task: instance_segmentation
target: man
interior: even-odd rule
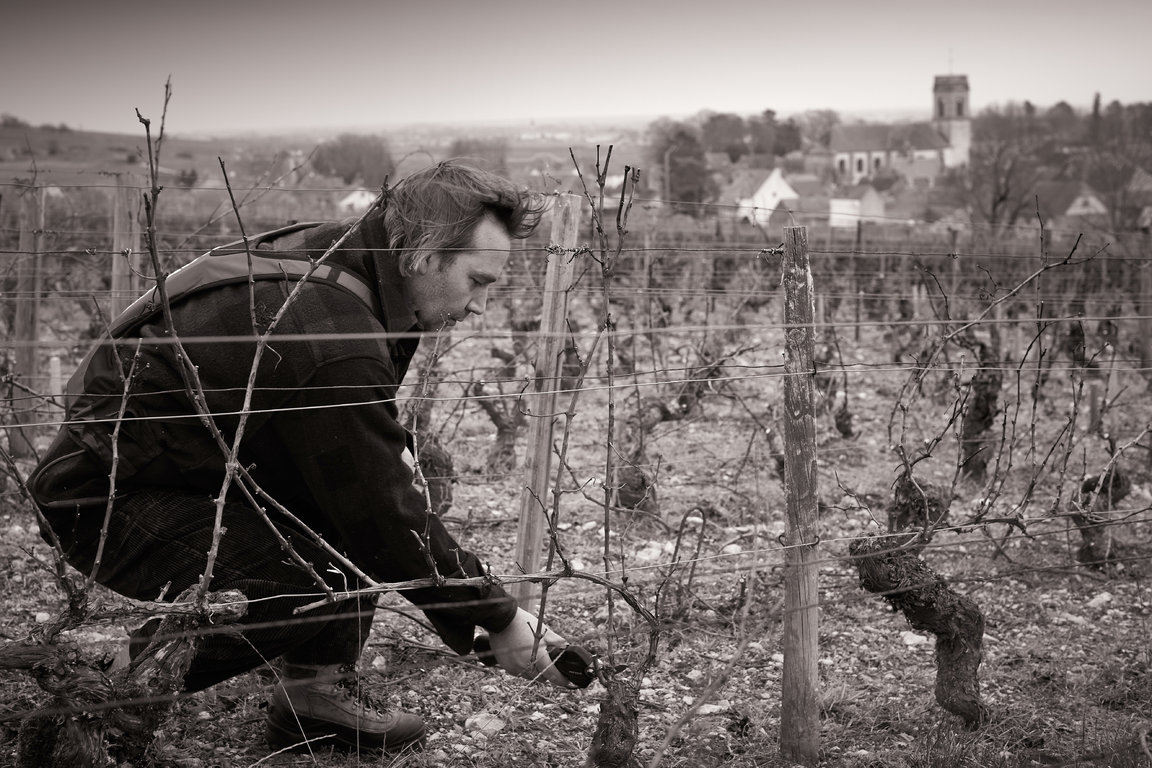
[[[370,631],[374,599],[346,599],[297,615],[293,610],[323,597],[318,577],[337,593],[362,585],[356,569],[378,582],[485,575],[479,558],[457,545],[415,486],[407,433],[397,421],[396,393],[423,333],[434,333],[485,309],[489,287],[502,275],[512,239],[527,237],[539,223],[540,208],[510,182],[460,162],[445,162],[403,179],[363,221],[294,226],[208,253],[166,280],[173,325],[188,358],[172,342],[159,294],[145,296],[123,314],[75,375],[66,425],[28,483],[69,563],[116,591],[139,600],[171,599],[199,582],[206,568],[228,456],[246,410],[237,458],[244,485],[267,513],[267,520],[233,481],[223,506],[223,534],[213,566],[211,589],[239,589],[250,601],[241,634],[209,634],[201,643],[184,680],[186,690],[199,690],[282,656],[283,663],[268,711],[269,743],[277,748],[332,734],[340,744],[397,750],[420,743],[425,727],[415,714],[381,710],[356,684],[354,667]],[[547,626],[534,655],[536,617],[518,607],[498,585],[425,587],[402,592],[422,609],[445,642],[459,654],[471,652],[477,625],[488,634],[495,663],[514,674],[566,684],[545,651],[566,642]],[[244,402],[261,335],[281,312],[260,358],[249,404]],[[212,415],[213,428],[198,415],[194,398]],[[313,262],[339,243],[318,269]],[[137,632],[137,647],[146,644],[147,632]]]

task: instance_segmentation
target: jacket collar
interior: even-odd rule
[[[327,259],[329,263],[356,273],[373,287],[380,310],[377,316],[389,335],[388,344],[394,349],[401,338],[418,341],[419,330],[416,326],[416,317],[408,306],[403,289],[404,277],[400,274],[399,255],[390,251],[384,226],[382,209],[375,208],[365,217],[357,231],[352,233]],[[348,231],[356,219],[347,219],[337,222],[320,222],[293,225],[252,238],[256,248],[288,251],[302,250],[311,258],[318,258],[330,244]]]
[[[375,274],[376,292],[381,307],[382,321],[388,333],[416,332],[416,317],[408,305],[403,292],[403,279],[399,266],[399,255],[389,249],[388,240],[384,227],[382,209],[376,208],[365,217],[357,233],[362,241],[367,263]]]

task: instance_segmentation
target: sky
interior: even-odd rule
[[[157,124],[164,108],[164,82],[172,81],[166,128],[170,135],[388,126],[393,124],[587,120],[620,116],[681,118],[705,110],[749,115],[770,108],[782,116],[809,109],[832,109],[846,114],[919,109],[929,115],[934,75],[967,74],[972,109],[1027,100],[1044,107],[1062,100],[1087,109],[1098,92],[1104,102],[1152,101],[1152,0],[971,0],[943,3],[936,0],[696,0],[197,0],[5,0],[0,20],[0,112],[37,124],[63,124],[76,129],[138,133],[137,109]]]

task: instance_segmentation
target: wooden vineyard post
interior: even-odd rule
[[[784,479],[787,509],[787,525],[785,535],[785,603],[783,625],[783,676],[781,730],[781,757],[806,766],[816,766],[819,748],[818,671],[818,593],[816,556],[817,524],[813,359],[814,354],[813,291],[806,227],[784,228],[783,282],[785,291],[785,359],[784,400],[786,413],[784,427],[785,449]]]
[[[1140,317],[1139,324],[1141,342],[1140,347],[1141,364],[1144,377],[1152,379],[1152,374],[1148,370],[1152,363],[1152,223],[1143,227],[1141,257],[1138,261],[1140,296],[1139,313]]]
[[[863,259],[863,222],[859,219],[856,224],[855,239],[851,251],[853,260],[858,265],[866,264],[871,267],[871,261]],[[865,291],[858,282],[857,286],[858,290],[857,323],[854,340],[859,341],[861,332],[859,323],[860,315],[860,305],[865,301]],[[868,288],[870,291],[876,283],[875,278],[868,282]],[[880,275],[882,283],[884,278],[883,271],[883,264],[881,260]],[[873,297],[872,301],[879,300]]]
[[[553,208],[551,243],[554,247],[548,257],[541,313],[540,336],[535,363],[535,374],[523,407],[529,418],[525,462],[526,484],[522,491],[515,561],[526,574],[539,570],[546,514],[550,508],[549,481],[551,466],[553,423],[559,397],[562,358],[567,332],[567,304],[575,273],[574,251],[577,240],[582,198],[573,194],[563,194],[557,198]],[[525,610],[535,610],[532,605],[540,591],[530,581],[511,584],[511,593]]]
[[[143,291],[133,270],[139,271],[141,263],[140,232],[139,218],[135,215],[137,198],[133,178],[127,174],[117,173],[117,186],[112,191],[113,206],[111,227],[112,235],[111,297],[109,310],[109,319],[115,318]]]
[[[950,245],[949,255],[951,260],[950,299],[953,303],[958,303],[960,279],[960,264],[957,246],[959,231],[956,227],[949,227]]]
[[[26,185],[21,195],[19,235],[16,287],[16,303],[12,334],[15,345],[15,368],[21,382],[35,392],[42,392],[44,388],[38,378],[39,306],[44,223],[44,188]],[[28,458],[34,454],[34,427],[28,425],[35,424],[34,401],[32,396],[18,395],[12,406],[15,423],[23,425],[10,434],[10,452],[16,458]]]

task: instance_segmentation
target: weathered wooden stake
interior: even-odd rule
[[[957,246],[959,230],[954,227],[949,227],[950,245],[951,272],[950,287],[950,299],[954,304],[958,302],[959,287],[960,281],[960,264]]]
[[[567,335],[567,304],[575,273],[574,250],[577,240],[582,198],[572,193],[558,196],[553,209],[551,243],[559,248],[558,252],[549,254],[542,304],[539,342],[535,364],[535,376],[523,406],[529,417],[525,462],[526,484],[522,492],[515,562],[528,574],[537,571],[540,563],[546,512],[550,509],[549,484],[551,466],[553,423],[557,407],[563,351]],[[525,610],[532,610],[540,590],[533,583],[519,582],[511,585],[511,593]]]
[[[57,417],[63,414],[63,381],[61,361],[59,354],[52,354],[49,359],[49,380],[48,395],[55,399],[56,403],[49,410]]]
[[[15,345],[15,368],[21,382],[35,391],[44,389],[38,377],[39,308],[43,243],[45,190],[41,187],[27,186],[22,190],[19,224],[20,229],[18,250],[21,255],[17,261],[16,292],[17,299],[12,334]],[[24,397],[13,406],[14,422],[22,425],[9,434],[10,453],[16,458],[27,458],[33,456],[35,412],[33,399]]]
[[[140,245],[141,232],[139,218],[136,214],[138,195],[132,177],[120,172],[116,175],[117,185],[112,191],[112,247],[111,298],[109,308],[109,319],[115,318],[143,291],[135,271],[139,271],[142,253]]]
[[[1148,369],[1152,364],[1152,226],[1148,226],[1143,229],[1142,240],[1143,246],[1141,256],[1138,263],[1140,292],[1139,324],[1141,337],[1140,350],[1143,373],[1145,377],[1152,377]]]
[[[816,555],[817,516],[813,362],[814,353],[813,292],[806,227],[784,228],[783,282],[785,291],[785,362],[784,399],[786,414],[784,426],[785,448],[784,480],[787,508],[787,526],[785,536],[785,605],[783,625],[783,675],[781,729],[781,754],[785,759],[813,767],[818,761],[819,743],[818,676],[818,593]]]

